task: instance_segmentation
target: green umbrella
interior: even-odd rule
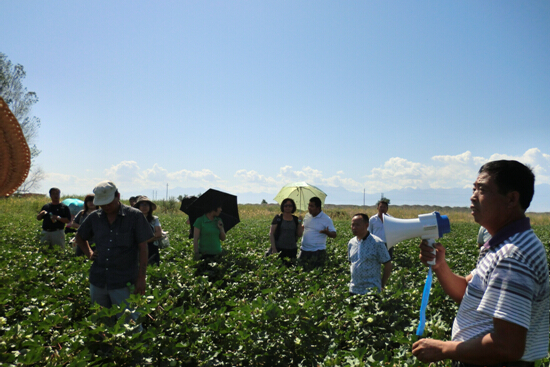
[[[294,183],[288,184],[283,187],[274,199],[277,203],[281,204],[284,199],[289,198],[293,199],[295,202],[298,210],[302,211],[306,211],[308,207],[309,200],[314,197],[318,197],[321,201],[323,205],[327,195],[323,191],[316,187],[305,182],[296,182]]]

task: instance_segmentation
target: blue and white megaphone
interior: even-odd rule
[[[428,243],[433,247],[436,239],[443,237],[443,234],[450,232],[450,223],[447,215],[440,215],[438,211],[432,213],[419,215],[417,219],[399,219],[388,216],[384,216],[384,229],[386,237],[386,241],[388,249],[401,241],[417,237],[428,240]],[[435,259],[427,264],[435,265]]]
[[[388,216],[384,216],[384,227],[388,249],[399,242],[408,239],[419,237],[428,241],[429,245],[433,248],[434,256],[436,251],[434,247],[435,239],[441,238],[444,234],[450,232],[450,222],[446,215],[441,216],[437,211],[432,213],[419,215],[417,219],[399,219]],[[431,265],[435,265],[435,257],[433,261],[428,262],[429,266],[428,274],[423,292],[420,310],[420,319],[416,334],[418,336],[422,336],[424,332],[426,317],[426,311],[430,295],[432,280],[432,269]]]

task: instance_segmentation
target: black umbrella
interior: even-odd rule
[[[185,209],[183,200],[180,210],[189,215],[190,223],[193,224],[195,220],[209,211],[216,207],[222,207],[222,212],[220,216],[224,224],[224,229],[226,233],[228,231],[241,221],[240,220],[238,211],[237,196],[213,189],[209,189],[197,199],[190,203],[186,202]]]
[[[190,197],[185,197],[183,198],[181,203],[180,210],[181,211],[187,214],[187,209],[191,203],[193,203],[197,198],[197,196],[188,196]],[[194,228],[193,224],[194,222],[189,217],[190,229],[188,238],[191,239],[194,237]]]
[[[197,199],[197,196],[187,196],[183,198],[181,203],[180,210],[181,211],[185,213],[186,213],[186,211],[187,207]]]

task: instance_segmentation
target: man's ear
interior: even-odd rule
[[[512,191],[507,194],[506,195],[506,196],[508,200],[508,207],[511,208],[516,206],[521,206],[520,203],[520,195],[518,191]]]

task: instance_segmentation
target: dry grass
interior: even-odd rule
[[[397,218],[405,218],[403,219],[416,218],[420,214],[430,213],[437,210],[441,215],[447,215],[451,223],[474,223],[473,219],[468,208],[462,207],[418,206],[407,205],[399,206],[391,205],[388,213]],[[49,197],[45,196],[20,197],[22,198],[13,197],[5,198],[0,200],[0,212],[19,212],[38,213],[43,205],[49,202]],[[276,204],[244,204],[239,206],[239,213],[242,220],[251,219],[271,219],[280,212],[280,206]],[[332,205],[328,203],[323,210],[334,220],[350,220],[353,215],[357,213],[365,213],[371,216],[376,214],[376,206],[370,206]],[[156,202],[157,206],[157,213],[186,216],[179,209],[179,202],[172,200],[165,201],[161,200]],[[531,223],[535,225],[550,225],[550,213],[529,213],[528,211],[527,216],[531,218]],[[305,216],[306,212],[297,213]],[[126,205],[129,202],[123,201]],[[85,197],[79,197],[81,200]]]
[[[425,214],[437,211],[442,215],[447,215],[451,223],[474,223],[473,217],[471,216],[469,208],[463,207],[418,206],[407,205],[397,206],[391,205],[388,212],[394,217],[405,219],[417,218],[421,214]],[[328,205],[324,208],[325,213],[330,216],[333,220],[350,220],[354,214],[361,213],[365,213],[370,216],[375,215],[377,211],[375,206]],[[260,219],[271,218],[280,212],[280,207],[276,204],[246,204],[239,206],[241,219]],[[537,225],[550,225],[550,213],[527,213],[527,216],[531,218],[531,223]],[[307,214],[304,211],[302,215]]]
[[[430,206],[390,206],[389,214],[397,218],[416,218],[420,214],[430,213],[436,211],[443,215],[447,215],[452,222],[473,222],[467,208],[457,208]],[[324,207],[323,211],[334,220],[342,220],[351,219],[354,214],[361,213],[365,213],[370,216],[374,215],[377,211],[375,206],[352,206],[348,205],[344,206],[332,205],[329,204]],[[246,218],[259,219],[269,217],[269,219],[280,212],[279,205],[273,204],[263,205],[255,204],[240,205],[240,214],[242,219]],[[296,214],[306,215],[306,212]]]

